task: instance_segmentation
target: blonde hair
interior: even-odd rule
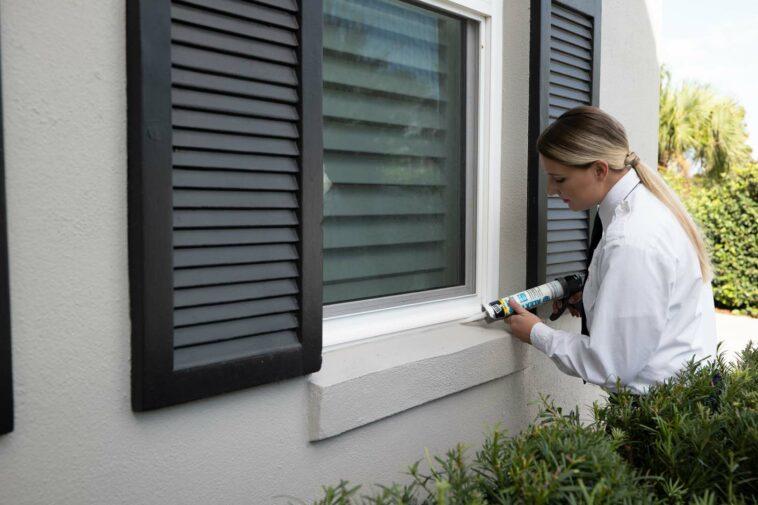
[[[624,127],[610,115],[595,107],[581,106],[565,112],[542,132],[537,141],[537,149],[540,154],[562,164],[578,168],[586,168],[599,160],[605,161],[611,170],[622,171],[627,167],[635,169],[643,185],[649,189],[674,215],[682,227],[694,247],[698,257],[703,282],[709,282],[712,278],[712,269],[708,252],[700,231],[674,191],[670,188],[659,174],[640,160],[636,153],[630,151],[628,141]]]

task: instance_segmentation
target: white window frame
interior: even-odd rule
[[[500,177],[502,105],[502,50],[502,25],[502,4],[500,0],[415,0],[417,4],[438,9],[466,18],[478,26],[479,46],[477,68],[478,89],[475,103],[476,111],[477,132],[475,145],[471,146],[476,154],[475,176],[476,190],[474,199],[476,204],[474,231],[475,235],[474,293],[439,299],[406,302],[396,306],[365,310],[348,314],[325,317],[323,321],[323,347],[333,348],[368,338],[400,332],[461,319],[481,312],[481,305],[497,297],[499,269]]]

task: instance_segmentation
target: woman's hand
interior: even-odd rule
[[[563,299],[555,300],[553,302],[551,320],[554,320],[553,317],[561,312],[562,312],[562,305],[567,302],[567,307],[572,316],[577,317],[581,316],[579,311],[577,305],[582,299],[583,291],[578,291],[580,292],[575,293],[568,298],[568,300]]]
[[[523,342],[531,344],[530,335],[532,327],[537,323],[542,322],[540,318],[524,309],[515,299],[512,298],[508,301],[509,305],[516,313],[505,319],[505,323],[509,325],[511,334]]]

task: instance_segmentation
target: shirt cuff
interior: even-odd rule
[[[553,337],[554,330],[544,323],[540,322],[533,326],[530,332],[530,340],[532,345],[544,353],[548,355],[548,347]]]

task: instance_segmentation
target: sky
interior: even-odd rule
[[[746,109],[746,121],[754,158],[758,158],[758,0],[663,0],[663,12],[660,43],[661,60],[670,70],[675,84],[688,79],[709,83],[720,93],[731,96]]]

